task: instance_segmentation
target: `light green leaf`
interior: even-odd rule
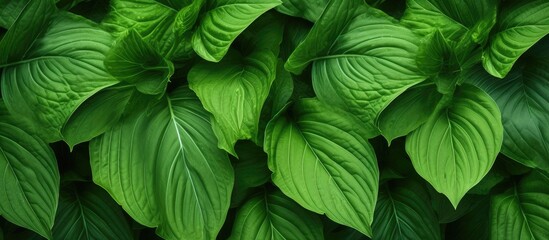
[[[0,101],[0,170],[0,212],[3,218],[15,224],[31,230],[46,238],[51,239],[51,229],[53,225],[58,202],[60,178],[54,153],[49,146],[40,139],[31,135],[20,127],[15,117],[9,115],[2,101]]]
[[[372,134],[371,130],[364,128],[360,121],[342,111],[329,108],[316,99],[303,99],[293,105],[291,114],[287,116],[280,112],[267,126],[264,148],[269,157],[269,168],[273,173],[272,178],[274,183],[288,196],[305,208],[320,214],[325,214],[335,222],[355,228],[366,235],[371,236],[371,224],[373,220],[373,213],[377,196],[379,174],[375,154],[367,139]]]
[[[483,91],[471,85],[466,84],[457,88],[453,98],[448,106],[442,106],[430,117],[428,121],[409,135],[406,140],[406,150],[418,174],[428,181],[437,191],[446,195],[456,209],[462,197],[487,174],[493,164],[501,146],[503,134],[503,128],[501,120],[501,114],[495,102]]]
[[[528,240],[545,239],[549,234],[549,229],[545,226],[549,226],[549,191],[547,187],[549,184],[549,176],[540,172],[533,172],[525,177],[518,183],[504,193],[493,196],[492,200],[490,213],[491,217],[490,221],[491,235],[491,239],[497,240],[504,239],[523,239]]]
[[[164,93],[166,90],[167,84],[174,72],[174,67],[172,62],[166,59],[159,54],[150,46],[145,42],[137,32],[133,30],[129,30],[126,34],[122,35],[118,41],[106,55],[104,63],[108,72],[119,80],[136,85],[137,90],[145,94],[156,95]]]
[[[0,12],[0,18],[4,18],[4,12],[5,11],[10,11],[11,13],[5,15],[6,17],[11,15],[12,19],[6,19],[6,24],[10,23],[8,31],[0,42],[0,49],[3,49],[0,53],[0,69],[3,65],[26,60],[27,52],[29,48],[36,44],[35,42],[48,28],[51,17],[56,11],[55,2],[52,0],[37,0],[27,1],[21,0],[23,5],[17,6],[13,3],[8,3]]]
[[[438,29],[444,36],[452,40],[457,41],[463,38],[468,38],[477,43],[483,43],[487,38],[496,21],[496,16],[498,8],[498,0],[447,0],[443,1],[433,0],[407,0],[407,8],[401,20],[403,24],[413,29],[421,35],[426,35]]]
[[[64,141],[68,144],[71,149],[77,144],[88,141],[100,135],[108,130],[115,125],[123,114],[133,96],[137,95],[134,89],[129,87],[116,87],[104,89],[92,96],[79,106],[67,121],[65,125],[61,128],[61,133]]]
[[[155,0],[113,0],[111,3],[111,10],[101,24],[105,27],[117,37],[130,29],[134,29],[142,36],[144,41],[154,48],[160,55],[165,56],[169,59],[189,58],[192,54],[192,49],[188,41],[190,34],[185,31],[189,29],[182,28],[182,16],[177,17],[179,12],[186,12],[196,14],[201,8],[187,0],[183,2],[188,5],[180,9],[174,7],[179,7],[179,3],[167,5]],[[204,1],[193,1],[199,3]]]
[[[366,125],[373,126],[375,118],[384,107],[406,89],[424,80],[424,76],[420,74],[416,64],[416,55],[419,37],[393,19],[378,10],[368,7],[360,0],[344,0],[340,1],[331,1],[304,41],[298,47],[289,58],[285,66],[289,71],[298,74],[312,61],[312,77],[314,89],[319,99],[330,104],[344,109],[359,117]]]
[[[318,216],[304,209],[292,200],[279,191],[273,191],[275,192],[265,193],[251,199],[238,210],[232,233],[228,240],[254,239],[273,240],[293,239],[308,240],[312,240],[323,239],[322,224]]]
[[[204,105],[205,109],[212,113],[212,127],[219,141],[219,147],[236,156],[234,145],[238,139],[248,139],[257,140],[259,118],[263,104],[269,93],[270,86],[275,77],[277,58],[271,51],[265,50],[243,57],[236,52],[230,52],[224,60],[218,64],[206,62],[195,65],[188,74],[189,85],[197,94]]]
[[[198,55],[207,61],[218,62],[223,58],[228,51],[230,46],[237,36],[241,33],[256,19],[261,15],[270,9],[282,3],[278,0],[215,0],[208,10],[201,19],[197,29],[194,33],[192,39],[192,44],[193,48]]]
[[[286,14],[290,16],[299,17],[306,19],[314,23],[320,16],[330,0],[282,0],[282,4],[276,7],[276,10],[282,13]]]
[[[124,215],[120,208],[104,190],[92,185],[82,185],[78,184],[77,186],[70,186],[66,187],[61,192],[53,234],[54,239],[70,239],[81,240],[104,239],[110,239],[129,240],[133,239],[132,231]]]
[[[92,169],[95,182],[108,190],[113,197],[130,215],[141,223],[151,226],[158,225],[157,234],[168,239],[214,239],[223,224],[229,207],[234,178],[233,171],[226,153],[219,149],[209,121],[209,114],[204,110],[196,96],[188,88],[180,88],[156,102],[147,101],[149,106],[129,116],[117,127],[92,142],[90,148]]]
[[[503,79],[497,79],[487,74],[480,68],[470,74],[473,83],[488,93],[497,103],[501,110],[504,130],[502,153],[514,160],[526,166],[543,170],[549,172],[549,138],[549,104],[549,63],[542,49],[547,49],[548,44],[544,44],[523,56],[525,61],[517,63],[517,67]],[[531,55],[537,55],[534,59]]]
[[[382,135],[386,138],[389,143],[397,137],[405,136],[426,122],[432,113],[433,113],[436,106],[442,97],[442,94],[438,93],[434,84],[429,85],[413,87],[407,90],[390,103],[380,114],[376,121]]]
[[[381,187],[376,207],[375,216],[373,226],[373,239],[441,239],[439,225],[435,213],[430,204],[429,195],[424,186],[414,181],[406,180],[400,180],[387,183]]]
[[[549,3],[545,0],[538,0],[534,1],[528,0],[522,0],[508,6],[503,9],[499,16],[497,25],[494,29],[496,33],[490,40],[488,47],[484,49],[482,61],[484,68],[492,75],[499,78],[505,77],[519,57],[538,41],[543,37],[549,33]]]
[[[104,70],[103,59],[113,40],[109,34],[90,21],[78,16],[68,13],[63,13],[56,16],[41,37],[27,36],[34,39],[34,44],[26,46],[26,53],[19,55],[20,59],[5,66],[1,78],[1,86],[2,96],[10,112],[31,120],[34,125],[35,131],[49,143],[61,139],[60,129],[78,106],[91,96],[100,90],[117,82]]]

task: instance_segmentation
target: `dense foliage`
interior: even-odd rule
[[[0,240],[7,239],[325,239],[549,239],[549,37],[549,1],[541,0],[154,0],[0,0]]]

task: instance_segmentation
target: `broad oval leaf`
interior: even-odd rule
[[[285,66],[290,72],[299,73],[312,61],[312,79],[315,92],[320,100],[345,109],[359,117],[363,122],[371,126],[375,124],[375,117],[386,105],[406,89],[426,79],[420,74],[416,64],[416,53],[418,49],[419,37],[390,17],[378,10],[368,7],[361,0],[345,0],[341,1],[331,1],[306,38],[290,56]]]
[[[125,119],[121,125],[104,135],[91,144],[92,169],[95,181],[107,189],[129,214],[152,226],[158,225],[157,233],[164,238],[173,239],[214,239],[222,226],[229,207],[234,178],[234,174],[226,153],[217,148],[217,142],[210,125],[208,112],[204,110],[197,97],[187,87],[182,87],[161,99],[151,103],[144,109]]]
[[[60,178],[55,155],[49,146],[39,138],[31,135],[22,128],[15,118],[9,115],[2,101],[0,101],[0,170],[0,213],[3,218],[15,224],[34,231],[47,239],[51,239],[51,229],[53,225],[58,202]]]
[[[401,20],[402,22],[422,35],[426,35],[438,29],[444,36],[452,40],[457,41],[464,37],[470,37],[475,43],[482,43],[487,39],[491,29],[496,22],[496,16],[498,8],[498,0],[447,0],[443,1],[433,0],[407,0],[407,8]]]
[[[430,117],[428,121],[409,135],[406,140],[406,150],[417,172],[425,179],[438,191],[446,195],[455,209],[462,197],[487,174],[493,164],[502,144],[503,130],[501,119],[501,114],[495,102],[484,92],[478,88],[471,85],[465,84],[457,88],[451,103],[447,106],[440,109]]]
[[[2,96],[10,112],[30,119],[35,127],[35,131],[48,142],[56,141],[61,139],[60,129],[78,106],[95,93],[104,88],[117,83],[104,69],[103,60],[113,40],[110,34],[104,31],[95,24],[81,17],[68,13],[60,13],[46,29],[41,37],[37,37],[32,45],[27,46],[26,53],[14,62],[10,62],[4,69],[1,78],[1,86]]]
[[[272,177],[273,181],[284,193],[307,209],[322,214],[326,214],[329,218],[338,223],[353,227],[366,235],[371,236],[371,224],[373,220],[373,213],[377,196],[379,175],[375,154],[366,137],[374,135],[356,119],[344,112],[328,108],[316,99],[304,99],[296,103],[292,108],[291,116],[287,116],[281,112],[267,125],[264,148],[269,157],[269,167],[273,173]]]
[[[545,0],[537,0],[533,1],[527,0],[521,0],[507,6],[500,15],[497,25],[494,29],[496,33],[490,40],[488,47],[484,49],[482,61],[484,68],[492,75],[499,78],[505,77],[519,57],[538,41],[543,37],[549,33],[549,3]]]
[[[53,231],[53,235],[54,239],[74,239],[81,240],[104,239],[110,239],[129,240],[133,239],[132,231],[119,205],[115,203],[105,191],[91,184],[87,185],[79,184],[76,186],[66,186],[60,193],[59,205]]]
[[[135,30],[129,30],[126,34],[122,35],[118,41],[107,54],[104,62],[106,68],[109,73],[121,81],[134,84],[137,90],[145,94],[155,95],[162,94],[166,91],[167,84],[174,72],[174,67],[172,62],[166,59],[155,51],[149,44],[147,44]]]
[[[382,135],[386,138],[389,143],[397,137],[405,136],[417,128],[428,120],[442,96],[436,89],[437,88],[433,83],[432,85],[412,87],[400,95],[394,100],[381,112],[376,121]]]
[[[322,224],[318,216],[304,209],[299,205],[279,191],[273,191],[275,192],[265,193],[249,200],[238,210],[232,233],[228,240],[254,239],[269,240],[296,239],[305,240],[314,240],[323,239]]]
[[[187,26],[182,26],[185,19],[177,18],[180,11],[197,14],[202,5],[197,6],[188,1],[177,1],[189,4],[180,9],[181,4],[163,4],[163,1],[147,0],[112,0],[111,3],[111,10],[102,22],[105,27],[117,37],[130,29],[137,31],[147,43],[155,49],[155,51],[169,59],[186,59],[193,55],[192,49],[188,41],[191,35],[187,31]],[[201,4],[203,1],[193,1]]]
[[[218,146],[235,156],[234,145],[237,140],[250,139],[257,141],[259,119],[262,107],[269,93],[270,88],[275,76],[277,58],[270,50],[256,51],[249,56],[243,57],[236,52],[231,52],[218,64],[206,62],[197,64],[189,71],[188,78],[190,87],[198,95],[206,110],[212,113],[212,127],[219,141]]]
[[[491,239],[497,240],[504,239],[524,239],[528,240],[545,239],[549,236],[549,229],[545,226],[549,226],[549,190],[547,187],[549,184],[549,176],[541,172],[533,172],[521,180],[518,184],[516,184],[505,192],[492,197],[490,213],[491,219]]]
[[[516,67],[504,79],[497,79],[487,74],[481,67],[470,73],[471,82],[487,92],[496,102],[501,110],[504,129],[504,136],[501,152],[512,159],[526,166],[543,170],[549,173],[549,162],[547,158],[549,154],[549,126],[545,123],[549,122],[549,61],[546,60],[547,44],[542,44],[534,48],[523,56],[524,61],[518,62]]]
[[[408,180],[396,180],[384,184],[381,188],[376,206],[375,217],[373,224],[373,239],[441,239],[439,225],[436,214],[433,210],[430,201],[429,195],[424,186],[417,182]]]
[[[218,62],[223,58],[228,51],[231,44],[236,38],[241,33],[256,19],[261,15],[271,9],[281,4],[280,0],[215,0],[211,5],[200,21],[198,27],[194,33],[192,39],[192,44],[193,48],[198,55],[207,61]]]

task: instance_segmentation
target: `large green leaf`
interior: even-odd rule
[[[92,168],[94,181],[109,191],[113,197],[130,215],[143,224],[150,226],[158,225],[157,234],[168,239],[214,239],[223,224],[230,202],[231,191],[234,179],[232,167],[225,152],[217,148],[217,141],[211,129],[208,112],[204,110],[197,97],[187,87],[182,87],[156,102],[147,101],[149,106],[125,118],[120,125],[92,142],[90,147]]]
[[[59,205],[53,230],[53,235],[54,239],[68,239],[81,240],[104,239],[110,239],[129,240],[133,239],[132,232],[126,218],[120,208],[105,191],[91,184],[86,185],[82,184],[77,184],[77,186],[68,185],[61,191],[60,196]]]
[[[416,64],[416,53],[418,49],[418,37],[408,29],[402,26],[395,20],[378,10],[368,7],[360,0],[343,0],[341,1],[331,1],[304,41],[298,47],[289,58],[285,65],[288,70],[295,73],[300,73],[310,62],[314,62],[312,69],[312,77],[315,92],[320,100],[345,109],[356,115],[365,123],[373,126],[375,117],[387,104],[406,89],[426,78],[420,74]]]
[[[446,195],[455,209],[462,197],[487,174],[493,164],[502,144],[503,130],[501,119],[501,114],[495,102],[486,93],[474,86],[465,84],[457,88],[451,103],[447,106],[442,106],[430,117],[428,121],[409,135],[406,140],[406,149],[417,172],[425,179],[438,191]]]
[[[155,49],[160,54],[169,58],[188,58],[192,53],[192,49],[188,41],[190,38],[189,27],[184,24],[189,24],[193,25],[194,21],[185,22],[186,18],[178,17],[179,12],[194,14],[198,14],[202,5],[203,1],[180,1],[186,5],[180,9],[180,4],[165,4],[161,1],[149,0],[113,0],[111,3],[111,10],[101,24],[116,36],[123,34],[129,29],[133,29],[139,33],[147,43]],[[196,2],[197,6],[192,2]]]
[[[381,187],[376,207],[375,216],[373,224],[373,239],[441,239],[439,226],[436,215],[430,204],[429,195],[424,186],[417,182],[408,180],[396,180],[385,184]]]
[[[435,0],[407,0],[407,8],[401,20],[405,25],[409,26],[419,33],[425,35],[438,29],[444,36],[456,41],[464,37],[470,37],[474,42],[481,43],[485,41],[496,21],[496,17],[498,6],[498,0],[447,0],[443,1]]]
[[[442,96],[442,95],[438,93],[434,84],[429,85],[413,87],[404,92],[393,101],[381,112],[376,121],[382,135],[386,138],[389,143],[394,139],[398,137],[404,136],[411,132],[428,120]]]
[[[295,239],[306,240],[312,240],[323,239],[322,224],[318,216],[304,209],[292,200],[279,191],[262,194],[247,201],[238,211],[231,235],[228,240],[254,239],[271,240]]]
[[[124,113],[132,98],[137,95],[133,87],[124,86],[126,87],[115,87],[104,89],[89,98],[83,103],[78,108],[71,116],[61,130],[64,141],[68,144],[71,149],[77,144],[88,141],[100,135],[108,130],[116,124]]]
[[[547,187],[549,184],[549,177],[545,173],[537,172],[533,172],[525,177],[518,183],[503,193],[493,196],[490,210],[491,220],[490,224],[491,232],[491,239],[497,240],[502,239],[524,239],[528,240],[545,239],[549,236],[549,230],[547,227],[549,224],[549,190]]]
[[[225,55],[228,51],[230,46],[237,36],[241,33],[256,19],[261,15],[270,9],[282,3],[278,0],[215,0],[201,19],[198,27],[192,37],[192,44],[193,48],[197,54],[206,60],[215,62],[219,62]]]
[[[280,12],[291,16],[304,18],[312,22],[314,22],[319,18],[326,6],[329,0],[282,0],[282,4],[276,7],[276,10]]]
[[[46,238],[51,239],[51,229],[53,225],[58,202],[60,178],[54,153],[49,146],[40,139],[31,135],[20,127],[15,118],[9,115],[2,101],[0,101],[0,170],[0,213],[5,219],[15,224],[34,231]]]
[[[517,67],[503,79],[497,79],[489,75],[480,68],[471,73],[472,82],[487,92],[497,103],[501,110],[504,129],[503,145],[501,150],[503,154],[524,165],[549,172],[549,139],[549,126],[545,123],[549,122],[549,63],[542,49],[547,49],[548,44],[543,44],[538,48],[532,49],[531,53],[539,57],[524,56],[524,62],[517,63]]]
[[[549,33],[549,3],[545,0],[522,0],[516,1],[503,9],[499,16],[497,25],[494,29],[496,33],[490,40],[488,47],[484,49],[483,56],[483,67],[492,75],[499,78],[505,77],[519,57],[539,40]]]
[[[24,53],[18,52],[17,58],[5,65],[1,79],[1,86],[2,96],[10,112],[31,120],[36,131],[48,142],[56,141],[61,139],[60,129],[80,104],[101,89],[115,84],[116,80],[106,73],[103,64],[103,60],[113,40],[110,34],[102,30],[92,22],[81,17],[68,13],[61,13],[54,18],[52,23],[44,28],[44,33],[39,37],[32,35],[25,35],[26,31],[21,30],[21,34],[33,39],[33,44],[26,45]],[[4,37],[1,43],[15,45],[17,44]],[[17,21],[14,25],[23,24],[25,19]]]
[[[303,99],[293,105],[291,114],[280,113],[267,125],[264,148],[269,156],[269,167],[273,173],[272,177],[273,181],[284,193],[307,209],[322,214],[326,214],[329,218],[338,223],[352,227],[371,237],[371,224],[373,220],[373,213],[377,196],[379,174],[373,149],[366,139],[373,135],[371,130],[367,129],[356,119],[344,112],[329,108],[316,99]]]
[[[134,84],[139,91],[145,94],[155,95],[165,93],[167,84],[174,71],[174,67],[171,61],[166,59],[156,52],[150,45],[143,41],[140,35],[134,30],[129,30],[126,34],[122,35],[116,44],[107,54],[105,60],[105,66],[108,72],[119,80]]]

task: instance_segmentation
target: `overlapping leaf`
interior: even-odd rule
[[[133,239],[131,229],[120,208],[105,191],[95,186],[77,185],[83,188],[67,187],[61,192],[53,234],[54,239],[80,239],[84,240],[101,239],[112,239],[129,240]]]
[[[78,16],[68,13],[60,13],[52,20],[51,24],[33,23],[41,26],[39,31],[45,31],[39,35],[16,26],[20,24],[25,25],[29,18],[34,18],[32,14],[28,15],[23,14],[14,25],[14,33],[32,39],[32,44],[25,45],[25,42],[17,43],[15,39],[5,37],[0,44],[16,46],[22,44],[20,48],[14,49],[17,58],[9,56],[1,77],[2,97],[10,111],[31,120],[37,133],[49,142],[61,139],[61,128],[77,107],[96,92],[117,82],[105,70],[103,66],[103,60],[113,41],[112,36],[90,21]],[[50,19],[34,19],[50,23]]]
[[[311,62],[313,62],[312,75],[314,90],[320,100],[345,109],[356,115],[365,123],[373,127],[375,117],[392,100],[406,89],[426,78],[420,74],[416,64],[416,53],[418,49],[418,36],[381,11],[365,6],[361,0],[344,0],[342,1],[331,1],[306,38],[292,54],[286,63],[286,69],[298,74]]]
[[[232,233],[229,240],[254,239],[270,240],[289,239],[295,239],[312,240],[323,239],[322,224],[318,216],[304,209],[279,191],[265,193],[249,200],[239,210],[234,224]]]
[[[502,239],[543,239],[549,236],[549,229],[546,227],[549,223],[549,191],[547,187],[549,183],[549,176],[540,172],[533,172],[525,177],[517,184],[503,193],[497,195],[492,198],[491,208],[490,212],[491,218],[491,239],[499,240]]]
[[[329,0],[282,0],[282,4],[275,9],[280,12],[291,16],[304,18],[314,23],[320,16],[327,5],[328,1]]]
[[[492,75],[499,78],[505,77],[519,57],[539,40],[549,33],[549,2],[542,0],[531,1],[526,0],[516,1],[505,8],[500,14],[497,25],[494,30],[496,33],[490,40],[488,47],[484,50],[483,57],[483,64],[485,69]]]
[[[168,239],[211,239],[216,236],[224,221],[230,202],[230,197],[234,179],[232,168],[226,154],[217,148],[217,141],[210,127],[209,116],[196,97],[188,88],[182,87],[156,102],[128,117],[117,127],[91,143],[91,159],[94,181],[109,191],[115,200],[121,204],[130,215],[143,224],[150,226],[158,225],[157,234]]]
[[[331,109],[316,99],[305,99],[296,103],[288,114],[280,113],[267,126],[264,149],[269,154],[269,167],[273,173],[272,178],[274,183],[288,196],[307,209],[318,213],[325,214],[334,221],[354,228],[367,235],[371,236],[371,226],[377,194],[379,173],[374,152],[366,138],[373,135],[371,130],[365,129],[359,121],[343,112]]]
[[[2,217],[15,224],[32,230],[46,238],[51,239],[51,229],[53,225],[58,202],[59,186],[60,178],[54,153],[49,146],[40,139],[31,135],[23,129],[13,116],[9,115],[2,101],[0,101],[0,170],[0,212]]]
[[[495,102],[484,92],[478,88],[471,85],[464,85],[457,88],[451,103],[447,106],[442,106],[437,113],[432,115],[427,122],[410,134],[406,140],[406,149],[417,172],[425,179],[438,191],[446,195],[455,208],[463,196],[488,173],[501,147],[503,135],[503,128],[501,120],[501,114]]]

